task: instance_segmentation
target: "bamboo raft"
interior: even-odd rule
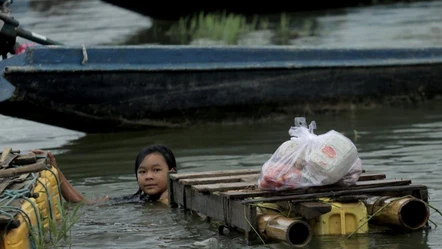
[[[313,233],[317,234],[322,228],[312,227],[319,218],[324,217],[332,212],[333,206],[340,205],[350,213],[348,204],[353,205],[363,203],[361,211],[355,211],[359,216],[365,218],[367,226],[365,231],[360,231],[361,225],[357,228],[343,229],[344,224],[338,224],[339,228],[327,230],[326,234],[368,233],[368,225],[384,227],[409,232],[423,229],[428,226],[429,212],[428,205],[428,191],[425,185],[415,185],[408,179],[387,179],[385,174],[363,172],[355,185],[350,187],[335,185],[319,186],[303,188],[287,191],[263,191],[258,189],[257,182],[262,167],[246,169],[188,173],[170,173],[169,178],[169,206],[175,208],[180,207],[187,211],[194,211],[220,223],[219,229],[220,233],[225,229],[243,232],[248,243],[254,243],[258,238],[270,241],[282,241],[294,246],[304,246],[309,242]],[[279,208],[293,212],[294,216],[288,217],[270,212],[261,213],[257,207],[262,203],[275,205]],[[336,224],[321,224],[328,227]],[[324,198],[331,201],[324,203]]]

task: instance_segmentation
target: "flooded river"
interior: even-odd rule
[[[268,159],[280,144],[289,139],[288,131],[295,116],[232,124],[216,124],[187,128],[150,130],[127,133],[101,134],[87,134],[0,115],[0,144],[25,151],[35,148],[49,149],[55,152],[61,168],[73,185],[90,198],[108,195],[114,197],[135,193],[137,187],[133,171],[135,156],[143,146],[153,143],[163,143],[169,145],[176,154],[179,172],[189,172],[226,169],[236,169],[260,166]],[[442,207],[442,100],[410,108],[391,107],[332,115],[311,115],[306,117],[308,122],[317,121],[317,135],[332,130],[341,132],[352,140],[356,145],[365,170],[384,173],[390,178],[410,178],[414,184],[426,184],[429,189],[430,202],[437,210]],[[80,210],[81,218],[72,228],[72,241],[66,244],[72,248],[202,248],[194,243],[214,237],[218,242],[218,248],[288,248],[284,243],[276,243],[247,245],[242,234],[218,235],[216,227],[195,216],[186,215],[179,209],[171,209],[156,205],[143,206],[130,204],[113,205],[86,206]],[[302,26],[305,19],[311,22],[308,34],[287,39],[285,43],[297,46],[332,47],[387,47],[410,46],[417,47],[442,45],[442,1],[430,1],[338,10],[291,16],[294,27]],[[97,0],[57,1],[39,0],[17,0],[11,8],[22,27],[70,45],[175,43],[169,34],[158,32],[171,26],[103,3]],[[442,248],[442,231],[433,225],[431,230],[407,234],[376,234],[355,236],[349,239],[342,237],[314,237],[306,248],[411,248],[415,249],[432,248]],[[254,30],[238,38],[237,44],[272,44],[277,30]],[[442,217],[431,208],[431,220],[438,225],[442,225]],[[200,38],[187,43],[215,42]]]

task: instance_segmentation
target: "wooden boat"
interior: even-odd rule
[[[307,49],[279,46],[249,47],[231,46],[215,46],[211,47],[189,46],[152,45],[148,46],[116,46],[92,47],[40,46],[30,47],[23,53],[4,60],[0,62],[0,114],[27,119],[86,132],[100,132],[136,129],[159,126],[173,127],[209,121],[220,121],[249,118],[259,118],[276,113],[292,115],[315,111],[325,111],[380,104],[421,102],[437,98],[442,92],[442,48],[348,49]]]

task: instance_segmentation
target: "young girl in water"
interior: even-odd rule
[[[135,174],[139,188],[137,192],[133,195],[114,199],[120,201],[134,201],[138,202],[153,201],[158,201],[165,204],[168,204],[168,188],[167,190],[168,176],[168,172],[176,172],[176,162],[174,154],[167,146],[157,144],[143,148],[136,157],[135,164]],[[68,181],[58,167],[54,156],[50,151],[46,152],[41,150],[33,150],[32,152],[38,155],[47,154],[49,164],[55,167],[58,171],[62,196],[68,202],[76,203],[81,202],[88,204],[92,204],[111,199],[107,196],[97,200],[86,200]]]

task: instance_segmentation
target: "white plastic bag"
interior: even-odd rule
[[[313,131],[316,127],[315,121],[311,122],[308,129],[305,124],[305,118],[295,118],[295,126],[290,128],[289,132],[291,139],[281,144],[268,161],[264,163],[258,183],[259,188],[263,190],[283,190],[294,189],[302,187],[325,185],[338,183],[342,185],[352,185],[357,181],[362,171],[361,161],[358,157],[358,153],[356,147],[351,140],[340,133],[333,130],[321,135],[314,134]]]

